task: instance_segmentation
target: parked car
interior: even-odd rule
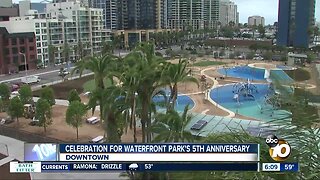
[[[65,76],[69,74],[70,73],[67,68],[63,68],[65,69],[60,69],[59,74],[59,76]]]
[[[41,79],[40,80],[39,76],[31,75],[33,76],[29,76],[23,77],[21,78],[21,82],[25,84],[39,83]]]

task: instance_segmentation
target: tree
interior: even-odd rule
[[[55,55],[57,51],[57,48],[55,46],[51,45],[50,45],[49,44],[48,49],[49,63],[54,64],[55,62]]]
[[[19,90],[19,95],[22,103],[25,104],[30,104],[32,101],[32,96],[33,98],[31,87],[28,85],[23,85]]]
[[[258,31],[260,35],[261,38],[264,38],[265,36],[265,27],[264,29],[263,25],[260,24],[258,27]]]
[[[102,44],[102,50],[101,51],[102,55],[104,55],[108,53],[111,54],[113,54],[114,50],[114,44],[113,46],[112,42],[107,41],[109,42],[104,41]]]
[[[107,139],[109,143],[114,143],[121,142],[122,129],[118,122],[119,121],[124,118],[122,112],[127,109],[129,108],[124,98],[118,98],[124,96],[124,92],[120,87],[114,85],[110,86],[105,89],[97,89],[91,94],[90,99],[88,104],[88,108],[92,109],[93,114],[97,105],[100,105],[100,114],[102,111],[101,118],[103,117],[105,120],[104,122],[107,135]]]
[[[49,87],[46,87],[42,89],[41,92],[40,98],[41,98],[48,101],[48,102],[51,106],[55,105],[55,100],[54,93],[53,89]]]
[[[157,88],[161,86],[161,82],[160,81],[163,68],[164,61],[161,57],[155,56],[154,48],[154,44],[150,42],[139,43],[139,45],[133,53],[137,53],[139,58],[137,58],[135,62],[137,63],[137,68],[140,72],[137,78],[139,79],[139,87],[137,92],[138,94],[138,98],[141,104],[141,112],[140,117],[141,115],[142,133],[142,142],[151,142],[151,135],[150,131],[145,130],[151,127],[151,111],[152,97],[158,92]]]
[[[249,47],[249,49],[255,52],[258,50],[259,46],[257,43],[253,43],[255,44],[251,44]]]
[[[19,97],[17,96],[13,98],[10,101],[8,109],[8,113],[11,117],[12,118],[16,118],[17,120],[18,126],[19,128],[19,117],[22,117],[23,115],[24,110],[24,106],[21,101]]]
[[[79,71],[81,77],[84,70],[89,70],[94,73],[95,89],[98,90],[103,90],[105,89],[104,80],[108,78],[112,82],[110,83],[114,84],[113,79],[113,72],[115,72],[119,70],[121,61],[119,58],[109,54],[105,54],[104,56],[100,57],[88,57],[77,62],[75,67],[72,71],[71,74],[73,74],[77,71]],[[100,111],[100,115],[102,122],[106,119],[105,118],[102,111]],[[100,109],[103,109],[103,104],[104,103],[100,104]],[[100,99],[99,102],[103,102],[103,99]],[[102,98],[101,96],[98,97]]]
[[[2,99],[1,97],[0,100],[0,113],[4,111],[4,106],[5,108],[4,103]]]
[[[0,86],[0,95],[1,99],[5,101],[9,100],[11,92],[10,93],[10,89],[8,85],[4,83],[1,83]]]
[[[185,60],[179,60],[179,62],[178,64],[174,64],[168,63],[164,69],[162,73],[162,75],[161,80],[163,84],[165,84],[169,85],[171,93],[169,99],[169,103],[168,109],[174,109],[178,95],[178,83],[183,82],[192,82],[198,85],[199,86],[198,80],[197,79],[193,77],[188,75],[189,74],[186,69],[188,64],[189,63]]]
[[[47,127],[52,124],[52,108],[50,104],[47,99],[40,98],[37,102],[36,104],[36,108],[35,119],[39,120],[38,121],[38,126],[43,127],[44,129],[45,135],[46,133]]]
[[[78,133],[79,127],[81,127],[83,119],[87,112],[87,110],[85,105],[79,101],[72,101],[68,107],[66,114],[66,123],[74,128],[76,128],[77,140],[78,142],[79,137]]]
[[[188,111],[189,107],[187,106],[186,106],[182,115],[180,116],[178,112],[174,110],[170,110],[165,114],[160,113],[155,115],[155,121],[152,126],[151,131],[157,134],[158,135],[154,138],[154,142],[192,142],[194,138],[191,132],[185,130],[186,126],[190,121],[192,117],[192,116],[188,115]]]
[[[67,42],[65,41],[63,46],[62,53],[64,58],[64,62],[67,62],[65,63],[69,62],[70,52],[71,50]]]
[[[71,102],[76,101],[82,102],[81,101],[81,99],[76,89],[74,89],[70,91],[68,97],[69,104],[71,104]]]

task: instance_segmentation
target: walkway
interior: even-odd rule
[[[210,79],[214,82],[213,85],[208,92],[207,96],[210,103],[211,103],[215,106],[229,113],[229,115],[225,117],[227,117],[231,118],[235,117],[236,114],[233,112],[219,105],[219,104],[212,100],[212,98],[210,96],[210,91],[215,88],[218,87],[219,87],[219,82],[214,78],[204,73],[209,70],[216,70],[219,66],[216,67],[212,67],[206,68],[202,70],[201,71],[201,75],[205,75],[206,77]]]

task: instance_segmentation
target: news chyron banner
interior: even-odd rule
[[[191,144],[175,143],[171,144],[59,144],[25,144],[25,162],[10,162],[10,172],[56,172],[93,171],[189,171],[221,170],[228,171],[259,171],[259,144]]]
[[[255,162],[260,160],[258,155],[259,149],[259,144],[61,144],[59,147],[59,160],[67,162],[79,162],[83,161],[100,162],[110,161],[113,162],[184,162]]]

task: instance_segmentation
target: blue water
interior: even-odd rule
[[[247,66],[236,66],[236,67],[224,69],[225,68],[219,69],[218,68],[218,72],[224,75],[231,77],[239,78],[243,79],[258,80],[266,80],[264,77],[265,71],[266,70]],[[283,70],[279,69],[277,70],[271,70],[270,73],[270,77],[279,80],[279,82],[284,83],[293,83],[293,81]],[[287,66],[283,66],[284,69]]]
[[[267,84],[254,84],[257,88],[258,92],[253,93],[255,100],[250,99],[240,96],[240,104],[236,102],[233,98],[234,94],[233,93],[233,84],[230,84],[213,89],[210,93],[210,97],[216,102],[220,105],[232,111],[244,116],[250,117],[267,122],[280,119],[287,119],[290,113],[284,110],[273,110],[272,106],[264,102],[264,98],[270,91]]]
[[[183,95],[179,95],[176,102],[175,109],[178,111],[184,111],[185,106],[189,105],[189,109],[192,109],[194,106],[194,102],[189,96]],[[164,98],[163,96],[155,96],[153,99],[154,102],[159,103],[163,103],[165,99]],[[157,106],[157,109],[165,109],[165,107]]]
[[[234,77],[243,79],[258,80],[265,80],[264,77],[264,69],[253,68],[248,66],[235,66],[237,67],[230,68],[226,68],[218,69],[218,72],[222,74],[230,77]]]

